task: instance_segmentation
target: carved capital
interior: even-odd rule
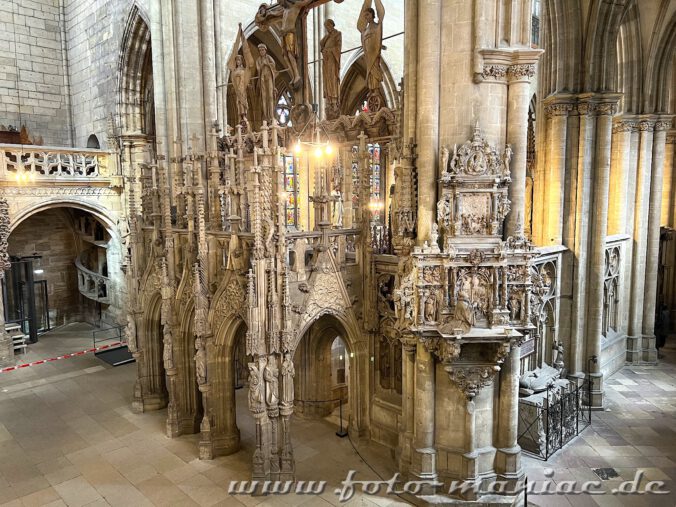
[[[489,65],[485,65],[481,74],[484,79],[503,80],[507,76],[508,66],[504,65],[494,64]]]
[[[634,132],[638,131],[639,123],[635,120],[629,120],[625,119],[623,120],[615,121],[613,125],[613,133],[624,132]]]
[[[643,132],[652,132],[654,129],[655,124],[653,121],[647,120],[641,120],[639,123],[639,130]]]
[[[583,101],[578,104],[577,108],[579,115],[613,115],[617,113],[617,102],[605,102],[587,101]]]
[[[568,102],[547,103],[544,107],[545,112],[548,117],[557,116],[566,116],[570,114],[574,108],[573,104]]]
[[[510,66],[508,70],[508,78],[511,80],[516,80],[525,78],[529,79],[535,75],[535,64],[516,64]]]
[[[478,394],[480,390],[489,385],[493,380],[500,367],[496,365],[448,365],[444,368],[448,374],[450,379],[464,394],[469,402]]]
[[[657,131],[666,131],[670,130],[671,126],[672,126],[671,121],[667,120],[659,120],[655,122],[654,126],[654,130]]]

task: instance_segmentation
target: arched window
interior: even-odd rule
[[[283,127],[292,126],[292,123],[290,119],[290,106],[291,100],[290,96],[288,92],[284,92],[279,98],[275,112],[276,118],[279,125]]]
[[[300,220],[300,205],[299,200],[300,184],[297,165],[297,159],[292,155],[282,155],[284,170],[284,190],[286,194],[285,210],[286,216],[286,223],[287,227],[298,229]]]
[[[96,135],[95,134],[91,134],[88,139],[87,142],[87,148],[94,149],[100,149],[100,143]]]
[[[347,383],[347,364],[346,349],[343,341],[340,337],[336,337],[332,343],[331,348],[331,364],[333,384],[339,386]]]

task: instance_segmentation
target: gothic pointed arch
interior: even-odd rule
[[[151,139],[155,137],[155,115],[151,37],[148,18],[138,5],[134,3],[129,14],[123,36],[118,64],[118,112],[122,134],[144,135]]]
[[[354,115],[355,111],[361,110],[362,104],[365,102],[368,92],[366,81],[366,68],[364,62],[364,54],[361,48],[352,53],[341,71],[340,82],[341,114],[346,115]],[[382,84],[382,91],[386,101],[386,108],[395,109],[399,107],[399,96],[396,84],[388,65],[383,58],[382,63],[385,78]]]

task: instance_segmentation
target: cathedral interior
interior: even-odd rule
[[[676,502],[676,220],[676,0],[271,0],[1,0],[0,13],[0,505],[157,505],[421,505],[674,506]]]

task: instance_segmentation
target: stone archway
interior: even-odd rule
[[[247,326],[245,322],[239,317],[231,315],[227,319],[223,319],[214,336],[214,340],[209,342],[207,350],[208,364],[208,374],[210,390],[210,430],[208,435],[203,435],[200,444],[200,458],[205,459],[211,459],[218,456],[233,454],[240,449],[240,430],[237,424],[237,410],[236,389],[238,385],[238,380],[242,380],[242,374],[238,375],[238,363],[244,361],[243,368],[246,372],[246,356],[242,357]],[[240,387],[245,387],[243,382]]]
[[[160,294],[156,292],[145,299],[145,312],[139,316],[140,324],[137,329],[135,357],[137,361],[138,374],[134,389],[133,409],[138,412],[143,412],[162,409],[166,407],[169,399],[163,357],[163,338],[161,316],[162,299]]]
[[[320,372],[315,365],[308,364],[310,376],[304,387],[301,378],[303,371],[301,362],[304,356],[308,359],[322,357],[330,357],[330,349],[334,339],[339,336],[344,343],[349,363],[349,376],[346,380],[347,388],[347,400],[346,409],[349,414],[348,431],[355,438],[368,438],[369,419],[368,410],[368,390],[369,360],[367,342],[362,340],[358,327],[347,318],[341,315],[324,312],[308,322],[299,330],[293,349],[295,351],[294,362],[296,370],[296,376],[294,384],[296,397],[300,395],[328,395],[330,391],[309,387],[313,381],[320,381],[323,375],[325,383],[329,377],[328,372]],[[303,352],[303,343],[307,340],[307,349]],[[314,415],[323,415],[321,411]]]

